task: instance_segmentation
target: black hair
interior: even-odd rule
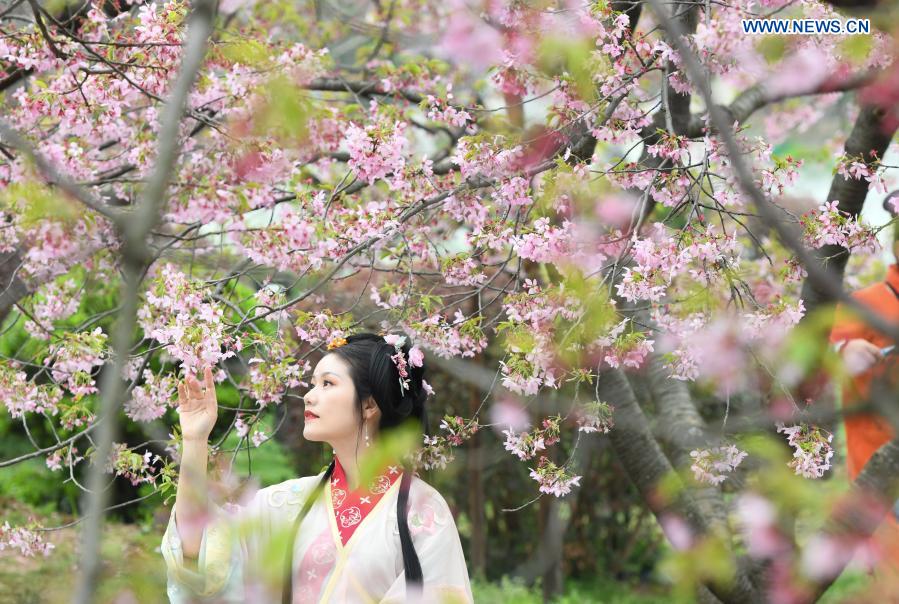
[[[356,407],[359,415],[361,432],[363,402],[370,396],[380,409],[379,431],[384,432],[405,423],[410,419],[418,419],[424,432],[426,424],[425,400],[427,396],[423,383],[425,368],[413,366],[409,361],[410,346],[408,336],[400,349],[406,364],[408,388],[401,387],[399,370],[392,357],[396,355],[397,350],[380,335],[366,332],[352,335],[346,338],[346,343],[330,351],[348,364],[356,393]],[[419,559],[413,545],[407,523],[408,497],[411,479],[408,467],[402,476],[397,502],[397,518],[407,584],[412,583],[421,584],[423,578]]]
[[[398,369],[392,358],[397,350],[380,335],[372,333],[358,333],[345,338],[347,343],[330,351],[348,364],[356,393],[356,407],[359,413],[361,433],[363,402],[371,396],[381,411],[379,430],[383,431],[400,425],[410,419],[418,419],[424,431],[426,421],[424,404],[427,394],[423,386],[425,367],[413,367],[409,361],[410,346],[408,336],[401,349],[408,373],[409,389],[401,388]]]
[[[892,202],[891,201],[895,198],[899,197],[899,189],[890,192],[885,198],[883,202],[883,207],[891,217],[891,219],[895,219],[897,216],[897,212]],[[893,226],[893,242],[899,242],[899,220]]]
[[[409,361],[410,346],[408,336],[401,349],[406,365],[408,388],[401,387],[399,369],[392,358],[398,350],[392,345],[387,343],[383,335],[366,332],[347,336],[346,343],[329,351],[339,357],[347,364],[356,392],[355,406],[358,413],[360,434],[364,424],[362,413],[364,401],[371,397],[380,409],[379,432],[384,432],[413,420],[418,420],[424,434],[427,424],[425,401],[427,394],[423,382],[426,367],[414,367]],[[410,468],[404,468],[397,500],[397,517],[406,583],[420,585],[424,582],[421,565],[413,544],[408,526],[408,498],[412,476]],[[325,487],[333,472],[335,464],[332,460],[314,492],[295,521],[294,535],[317,493]],[[292,595],[292,541],[286,559],[282,602],[289,602]]]

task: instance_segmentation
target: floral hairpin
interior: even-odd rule
[[[406,337],[393,334],[388,334],[383,337],[386,342],[394,347],[396,353],[390,357],[396,366],[399,374],[399,381],[402,396],[406,390],[410,388],[410,383],[408,377],[407,364],[401,348],[406,344]]]
[[[410,382],[407,362],[403,354],[402,348],[406,343],[406,337],[393,334],[388,334],[383,337],[386,342],[394,347],[396,353],[390,356],[396,366],[399,374],[399,380],[401,395],[410,389]],[[423,363],[423,356],[420,350],[416,347],[412,347],[409,352],[409,364],[417,367],[421,367]]]

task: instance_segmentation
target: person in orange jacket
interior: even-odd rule
[[[899,383],[899,350],[895,349],[892,339],[873,329],[842,306],[838,304],[830,339],[842,358],[850,378],[844,386],[842,394],[843,406],[847,408],[867,400],[873,388],[888,387],[895,397]],[[884,444],[895,437],[893,429],[886,419],[874,413],[861,413],[846,416],[844,420],[849,478],[854,481],[873,454]],[[893,263],[888,268],[885,280],[854,292],[851,297],[887,321],[899,324],[899,264]],[[875,538],[884,555],[876,573],[894,581],[899,579],[899,524],[897,520],[899,505],[898,501],[896,507],[875,533]],[[893,255],[899,260],[899,227],[894,234]],[[889,203],[892,198],[899,198],[899,191],[893,191],[883,204],[895,216]]]

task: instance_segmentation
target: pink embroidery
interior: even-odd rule
[[[432,505],[426,504],[418,509],[412,516],[409,521],[410,536],[414,536],[423,532],[430,535],[434,533],[436,529],[437,514]]]
[[[322,585],[332,568],[336,559],[336,549],[330,534],[330,530],[326,529],[320,533],[307,550],[294,577],[293,604],[312,604],[318,601]]]

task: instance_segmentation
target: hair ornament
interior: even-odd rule
[[[347,342],[346,338],[340,337],[331,340],[327,345],[327,350],[332,350],[336,348],[340,347],[346,344]]]
[[[410,389],[410,383],[408,370],[406,360],[403,354],[402,348],[406,342],[406,337],[394,334],[389,334],[384,336],[384,341],[395,348],[395,354],[390,356],[396,366],[399,374],[399,380],[401,395],[404,395],[406,391]]]

